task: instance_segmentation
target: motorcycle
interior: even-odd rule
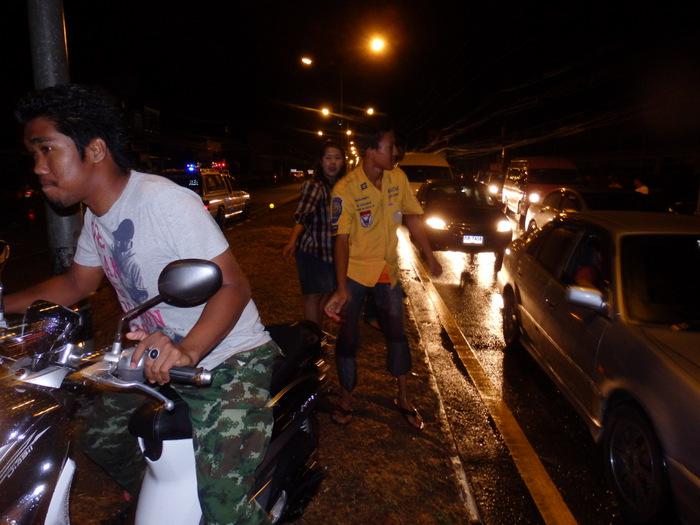
[[[129,321],[163,301],[178,307],[188,307],[204,303],[221,285],[220,269],[211,262],[191,259],[172,262],[164,269],[159,278],[159,295],[121,316],[111,349],[89,353],[83,343],[74,339],[81,326],[80,315],[73,310],[44,301],[37,301],[27,310],[21,323],[0,330],[0,523],[70,524],[69,501],[70,489],[76,465],[70,454],[69,429],[75,410],[77,394],[94,384],[115,391],[140,391],[150,398],[131,415],[129,430],[137,437],[147,465],[135,512],[135,524],[199,524],[202,518],[198,499],[191,428],[187,405],[168,384],[157,389],[146,384],[143,372],[143,357],[136,368],[129,368],[134,348],[122,349],[121,340]],[[274,365],[269,405],[274,413],[273,433],[266,454],[257,469],[251,497],[267,512],[272,523],[280,523],[298,518],[320,486],[323,476],[316,462],[318,436],[315,419],[318,398],[325,385],[326,364],[321,357],[322,334],[315,324],[306,322],[267,327],[284,354]],[[212,381],[210,372],[201,368],[175,367],[170,372],[172,382],[195,384],[204,388]]]

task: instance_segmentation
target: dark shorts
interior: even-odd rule
[[[328,294],[333,292],[337,287],[334,264],[326,262],[310,254],[296,250],[296,261],[297,269],[303,295],[318,294]]]

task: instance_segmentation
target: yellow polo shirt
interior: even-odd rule
[[[422,209],[410,187],[406,174],[399,168],[383,172],[380,189],[370,182],[360,165],[340,180],[333,189],[331,203],[332,216],[331,223],[332,234],[349,234],[349,256],[348,277],[363,285],[370,287],[375,285],[386,264],[388,268],[392,286],[398,282],[397,248],[398,240],[396,231],[402,220],[403,214],[423,214]]]

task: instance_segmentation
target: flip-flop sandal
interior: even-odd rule
[[[339,425],[346,425],[350,423],[352,419],[353,413],[352,409],[346,409],[341,406],[337,404],[333,406],[331,414],[331,420],[335,423]]]
[[[411,427],[417,430],[422,430],[425,425],[424,421],[415,407],[408,409],[402,407],[399,403],[398,399],[394,398],[394,404],[396,408],[402,415]],[[418,422],[418,425],[415,424],[414,420]]]

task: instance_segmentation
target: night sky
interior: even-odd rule
[[[334,130],[334,125],[312,110],[327,105],[339,112],[341,77],[345,116],[352,122],[368,104],[392,117],[413,148],[447,149],[453,156],[465,158],[494,157],[503,141],[522,151],[604,151],[629,148],[698,148],[700,75],[697,19],[691,9],[664,2],[652,9],[640,3],[599,2],[562,3],[548,9],[536,2],[498,3],[492,9],[474,7],[474,2],[221,2],[102,1],[64,0],[72,81],[102,85],[136,106],[143,104],[160,109],[162,126],[177,133],[230,134],[243,142],[256,135],[311,148],[316,129]],[[5,64],[0,121],[2,143],[10,144],[16,133],[10,111],[15,99],[32,86],[24,1],[14,0],[6,6],[0,29]],[[376,32],[386,36],[389,51],[382,56],[371,56],[366,49],[367,38]],[[312,69],[302,68],[299,58],[306,53],[316,60]]]

